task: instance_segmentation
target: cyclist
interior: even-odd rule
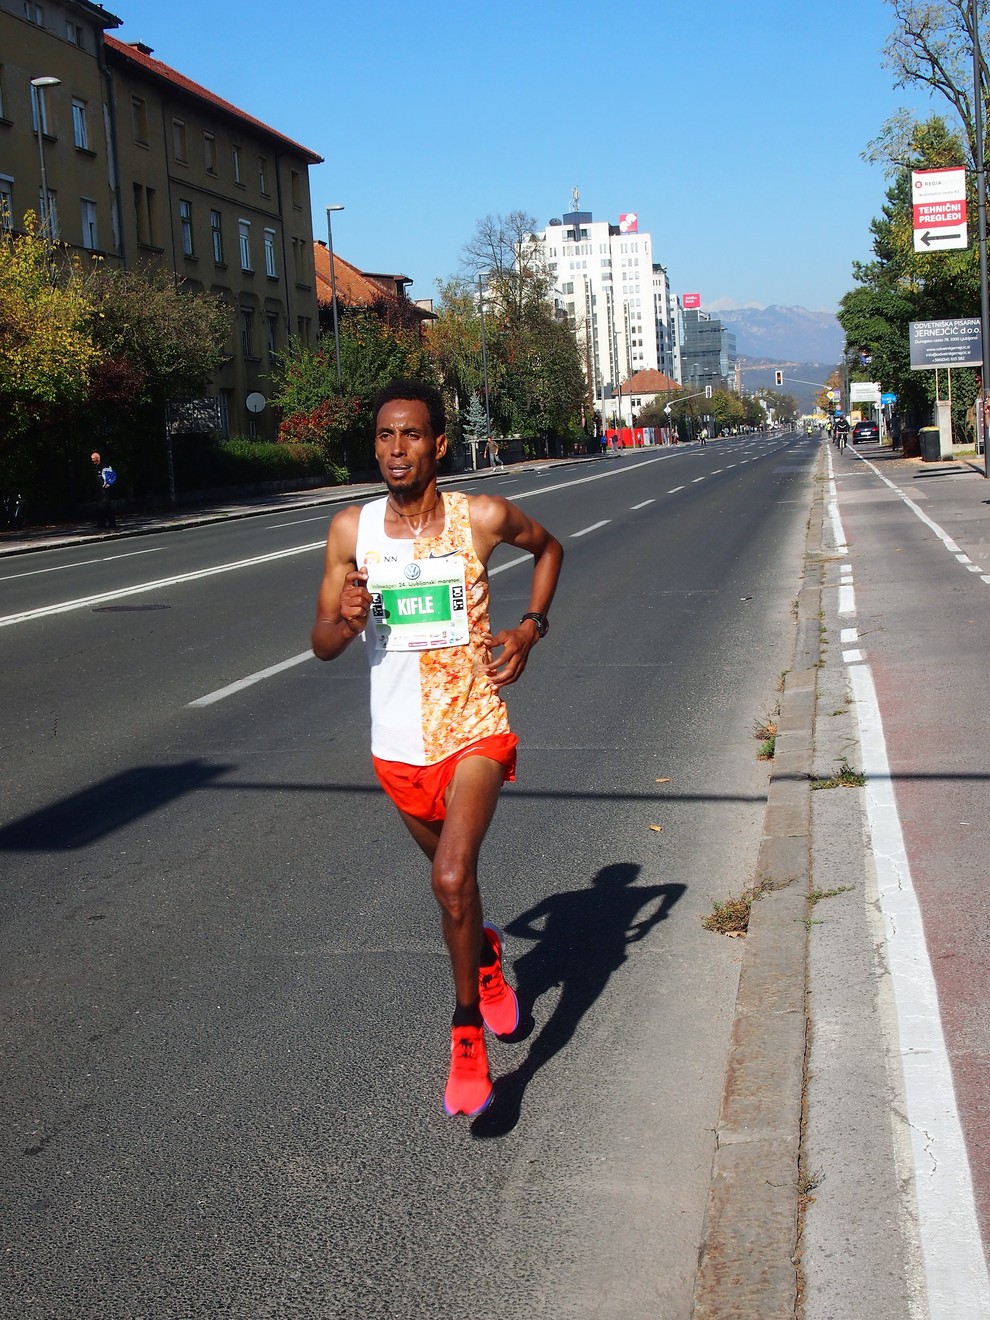
[[[839,416],[834,425],[833,437],[840,451],[844,450],[850,433],[850,428],[849,423],[845,416]]]

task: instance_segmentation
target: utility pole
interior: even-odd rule
[[[990,477],[990,459],[987,448],[987,418],[986,401],[990,386],[990,300],[988,296],[988,281],[986,227],[986,177],[983,124],[983,94],[982,59],[978,24],[979,14],[978,0],[971,0],[970,15],[973,44],[974,89],[973,100],[976,157],[975,164],[978,194],[978,232],[981,304],[982,368],[979,405],[982,409],[982,426],[977,429],[983,433],[984,453],[984,477]]]

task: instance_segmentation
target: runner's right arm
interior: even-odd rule
[[[359,509],[353,505],[337,514],[331,522],[327,540],[324,575],[319,592],[316,617],[311,636],[312,651],[320,660],[332,660],[342,653],[353,639],[363,631],[367,623],[371,597],[365,585],[367,572],[357,569],[356,550]]]

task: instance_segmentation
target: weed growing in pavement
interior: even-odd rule
[[[852,770],[845,755],[838,758],[839,764],[839,770],[833,775],[827,778],[812,778],[809,785],[813,790],[834,788],[842,786],[863,786],[866,782],[865,774]]]
[[[816,1199],[810,1194],[815,1190],[825,1181],[825,1173],[821,1168],[812,1172],[803,1173],[799,1178],[798,1187],[799,1203],[805,1207]]]
[[[757,759],[763,761],[769,761],[774,759],[775,753],[775,736],[766,739],[762,742],[757,753]]]
[[[762,895],[779,887],[770,877],[764,876],[746,890],[738,897],[719,902],[713,902],[712,912],[701,920],[704,929],[727,935],[743,935],[748,929],[751,907]]]
[[[818,888],[813,889],[809,895],[809,901],[813,905],[824,899],[835,897],[845,892],[851,892],[852,886],[839,886],[834,888],[826,890]]]

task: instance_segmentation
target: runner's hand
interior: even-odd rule
[[[340,603],[341,622],[356,635],[365,629],[372,601],[366,586],[367,578],[367,571],[363,569],[348,570],[345,576],[345,585],[341,592]]]
[[[520,627],[502,630],[494,636],[485,639],[491,651],[501,647],[500,655],[493,657],[485,671],[496,689],[503,687],[516,681],[524,671],[530,650],[536,640],[529,629]]]

